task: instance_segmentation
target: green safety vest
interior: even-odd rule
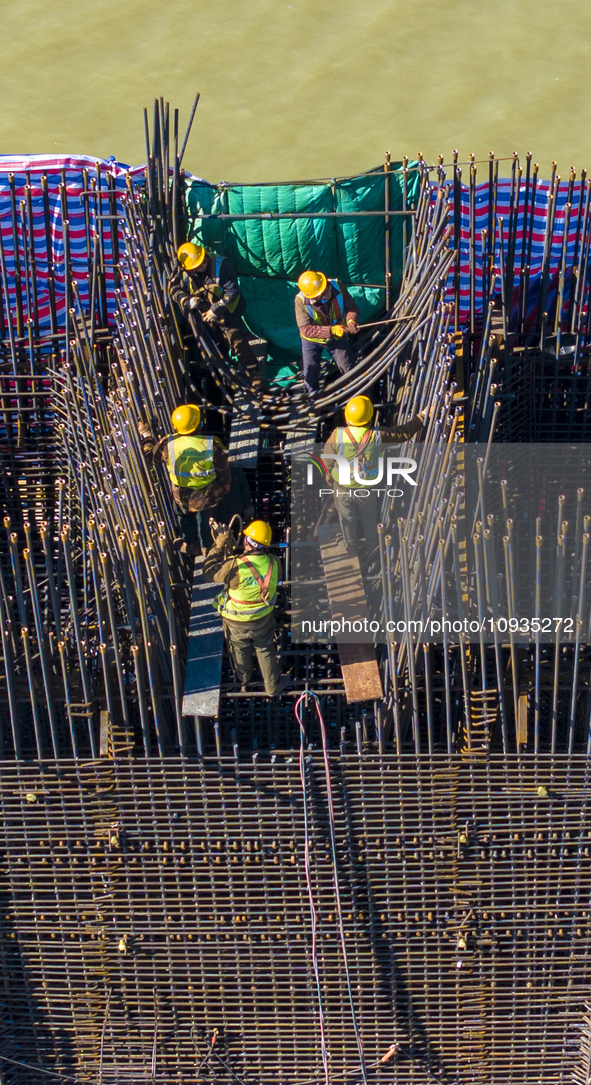
[[[342,294],[339,288],[337,280],[329,280],[329,284],[332,286],[335,296],[331,299],[331,303],[329,315],[330,325],[342,324],[344,320],[345,310]],[[321,326],[326,326],[323,315],[315,308],[310,299],[309,300],[301,291],[299,296],[303,301],[312,323]],[[300,336],[309,341],[325,344],[327,339],[316,338],[309,336]]]
[[[379,429],[351,426],[337,428],[336,435],[337,450],[340,456],[344,456],[347,460],[352,461],[356,455],[360,458],[360,473],[363,478],[363,470],[366,469],[370,478],[372,473],[372,468],[376,461],[376,455],[378,447],[381,443],[381,435]],[[339,469],[337,463],[332,468],[332,477],[338,484],[339,478]],[[359,483],[352,478],[351,488],[357,487]]]
[[[221,616],[236,621],[246,622],[261,618],[272,612],[275,604],[278,580],[278,563],[274,557],[265,553],[256,554],[250,551],[248,557],[240,556],[236,563],[239,574],[239,583],[237,587],[229,588],[218,601],[218,610]]]
[[[213,455],[213,437],[175,434],[169,438],[167,447],[168,455],[166,465],[172,483],[180,488],[200,489],[208,485],[216,479]]]

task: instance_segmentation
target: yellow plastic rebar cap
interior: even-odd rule
[[[309,299],[313,299],[322,295],[326,289],[327,285],[327,277],[321,272],[308,270],[302,273],[298,280],[298,286],[300,291]]]
[[[206,258],[206,250],[202,245],[198,245],[188,242],[180,246],[177,252],[178,259],[184,269],[188,271],[194,270],[201,266]]]
[[[367,396],[362,395],[351,398],[345,406],[345,419],[348,424],[359,426],[368,424],[371,420],[373,416],[374,410],[372,402]]]
[[[248,525],[243,530],[243,534],[259,544],[263,546],[270,546],[272,539],[272,530],[269,524],[261,520],[255,520]]]
[[[183,435],[189,434],[195,431],[201,425],[201,411],[198,405],[191,404],[178,406],[172,413],[171,418],[172,425],[176,432]]]

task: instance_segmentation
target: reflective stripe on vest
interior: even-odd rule
[[[221,616],[236,621],[249,621],[263,617],[273,611],[276,598],[278,578],[278,564],[275,558],[267,554],[249,554],[248,558],[239,557],[236,562],[239,575],[239,586],[228,589],[227,597],[220,612]]]
[[[214,272],[215,282],[215,290],[216,296],[219,300],[223,299],[223,291],[219,284],[219,280],[221,265],[224,258],[223,256],[217,255],[215,261],[215,268]],[[227,301],[223,301],[223,307],[227,312],[232,313],[235,311],[241,299],[241,295],[239,293],[235,300],[231,302]]]
[[[167,445],[168,455],[166,465],[172,483],[180,488],[199,489],[209,485],[216,477],[213,456],[213,438],[178,434],[170,437]]]
[[[371,469],[376,460],[376,454],[381,441],[381,432],[377,429],[364,429],[360,427],[348,427],[338,427],[336,441],[338,454],[351,462],[356,455],[361,456],[359,474],[363,477],[363,469]],[[331,472],[334,479],[338,482],[339,478],[338,464],[335,464]],[[353,430],[359,431],[359,440],[357,437]],[[358,486],[357,482],[352,482],[351,487]],[[367,451],[367,455],[363,454]]]
[[[340,324],[344,321],[345,315],[345,308],[341,290],[340,289],[337,280],[329,280],[329,285],[332,287],[334,295],[331,299],[331,305],[329,321],[330,325],[335,325]],[[311,300],[307,298],[301,291],[299,296],[303,301],[306,309],[313,323],[320,326],[330,326],[326,322],[327,318],[314,307]],[[303,336],[301,336],[309,341],[321,343],[326,343],[326,339]]]
[[[216,255],[215,259],[214,270],[214,274],[213,276],[215,285],[214,290],[215,295],[219,300],[222,296],[222,291],[219,282],[220,271],[223,257]]]

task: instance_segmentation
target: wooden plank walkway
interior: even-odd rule
[[[202,574],[203,557],[195,558],[185,683],[182,710],[183,716],[217,716],[219,712],[221,675],[224,638],[221,619],[212,606],[212,602],[223,586],[204,582]]]
[[[232,420],[228,457],[231,462],[238,462],[242,467],[247,468],[255,467],[257,462],[260,432],[259,413],[258,407],[250,401],[243,391],[239,391],[234,401],[235,415]]]
[[[361,570],[358,557],[348,555],[340,535],[340,527],[336,524],[321,525],[318,530],[322,559],[327,586],[332,620],[339,620],[369,622],[369,615]],[[365,700],[378,700],[383,698],[383,691],[372,637],[370,633],[359,633],[356,642],[336,637],[345,689],[347,703]]]
[[[298,457],[313,453],[318,427],[318,422],[315,420],[303,422],[300,426],[289,431],[286,437],[284,449],[284,455],[290,457]]]
[[[188,644],[182,714],[188,716],[218,716],[220,700],[220,688],[224,640],[222,622],[212,606],[212,602],[224,585],[206,583],[202,576],[203,556],[195,558]],[[236,399],[237,416],[232,422],[229,449],[229,460],[247,468],[256,466],[258,452],[260,429],[257,408],[241,392]]]

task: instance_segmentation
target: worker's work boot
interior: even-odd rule
[[[224,693],[238,692],[245,693],[247,692],[247,684],[240,681],[241,680],[234,679],[234,680],[226,684],[221,687]]]
[[[275,697],[280,696],[283,691],[288,687],[292,685],[292,680],[291,676],[287,675],[282,675],[276,688],[273,692],[268,694],[268,696]]]
[[[337,544],[342,546],[347,556],[351,557],[358,556],[358,551],[356,546],[351,541],[346,539],[342,532],[337,532],[334,540]]]

